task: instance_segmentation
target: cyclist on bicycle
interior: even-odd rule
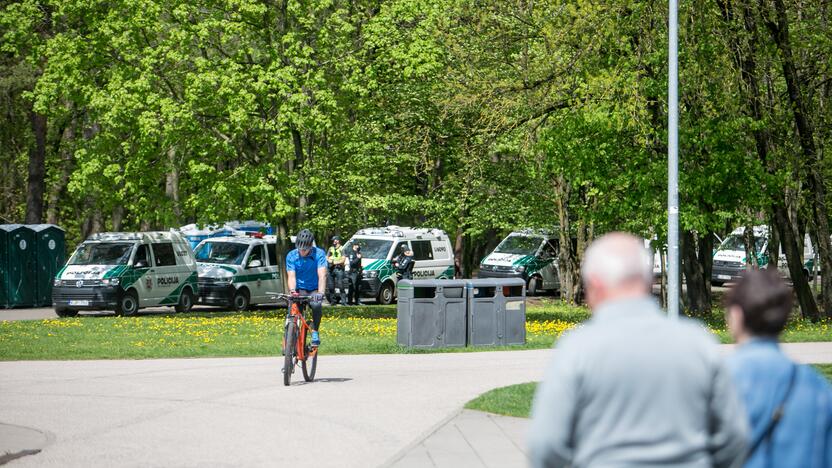
[[[296,249],[290,251],[286,257],[287,282],[291,295],[310,295],[311,299],[309,303],[313,317],[312,346],[320,346],[319,328],[322,316],[322,302],[326,286],[327,274],[327,265],[326,254],[322,249],[313,246],[315,237],[309,229],[302,229],[297,235],[295,243]]]

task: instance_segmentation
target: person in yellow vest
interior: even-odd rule
[[[332,244],[327,251],[328,274],[327,291],[327,300],[332,305],[340,304],[347,305],[347,288],[345,284],[345,267],[346,258],[342,253],[341,238],[335,235],[332,239]]]

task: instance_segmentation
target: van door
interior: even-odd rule
[[[271,274],[264,282],[264,293],[273,292],[283,292],[281,269],[281,262],[279,262],[277,252],[277,245],[274,243],[268,243],[266,247],[268,258],[268,266],[267,271]]]
[[[411,248],[413,252],[413,256],[415,261],[414,265],[413,274],[413,279],[432,279],[437,277],[442,271],[437,271],[437,266],[434,258],[433,251],[430,240],[411,240]]]
[[[544,243],[538,255],[539,261],[544,265],[540,268],[539,272],[543,280],[542,288],[551,290],[560,288],[560,284],[557,267],[557,241],[553,239],[549,239]]]
[[[152,274],[154,278],[153,285],[153,300],[152,305],[158,304],[173,305],[178,302],[178,297],[174,298],[170,297],[185,278],[181,278],[177,268],[176,256],[173,247],[172,243],[168,242],[150,244],[152,249],[155,262],[154,270]]]
[[[250,249],[247,257],[243,264],[244,268],[241,278],[250,292],[250,303],[262,303],[265,298],[265,293],[268,288],[268,280],[270,280],[270,272],[267,263],[265,250],[263,244],[259,245],[253,245]]]
[[[139,244],[134,255],[131,271],[122,277],[122,288],[126,290],[132,287],[136,290],[140,307],[145,307],[150,303],[154,301],[155,280],[154,275],[155,270],[150,247],[148,244]]]

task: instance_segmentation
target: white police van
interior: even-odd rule
[[[746,267],[745,228],[741,227],[736,229],[724,239],[717,249],[713,257],[711,283],[716,286],[739,279]],[[769,236],[769,229],[767,225],[753,226],[753,234],[758,265],[764,268],[771,260],[768,252]],[[805,234],[803,244],[803,274],[811,280],[814,274],[814,250],[809,235]],[[790,277],[785,255],[781,244],[778,255],[777,267],[783,277],[788,278]]]
[[[353,235],[343,248],[345,254],[351,251],[353,243],[361,246],[363,272],[362,276],[361,297],[376,298],[380,304],[390,304],[395,300],[397,277],[395,269],[392,264],[393,260],[401,251],[401,246],[406,245],[412,250],[414,258],[413,279],[452,279],[454,275],[454,259],[452,246],[446,233],[440,229],[388,226],[384,227],[361,229]]]
[[[208,238],[200,242],[194,250],[199,272],[199,288],[200,292],[198,303],[202,305],[230,306],[237,310],[244,310],[251,305],[273,302],[266,293],[283,292],[283,268],[278,259],[276,237],[272,235],[263,236],[256,233],[239,233],[233,236]]]
[[[113,310],[120,315],[135,315],[140,308],[155,306],[174,306],[177,312],[186,312],[190,310],[198,293],[197,266],[192,252],[186,240],[175,231],[165,232],[98,233],[93,235],[80,245],[54,279],[52,298],[56,313],[63,317],[76,315],[81,310]]]
[[[527,294],[531,296],[538,294],[545,290],[551,290],[556,291],[560,289],[560,283],[557,266],[558,247],[559,239],[557,235],[545,230],[526,229],[508,234],[493,251],[481,261],[478,277],[483,278],[520,278],[527,282]]]

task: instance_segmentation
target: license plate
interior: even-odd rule
[[[730,280],[731,278],[731,276],[727,275],[717,275],[718,280],[719,279],[726,280]]]
[[[89,306],[89,300],[70,300],[69,303],[70,306]]]

